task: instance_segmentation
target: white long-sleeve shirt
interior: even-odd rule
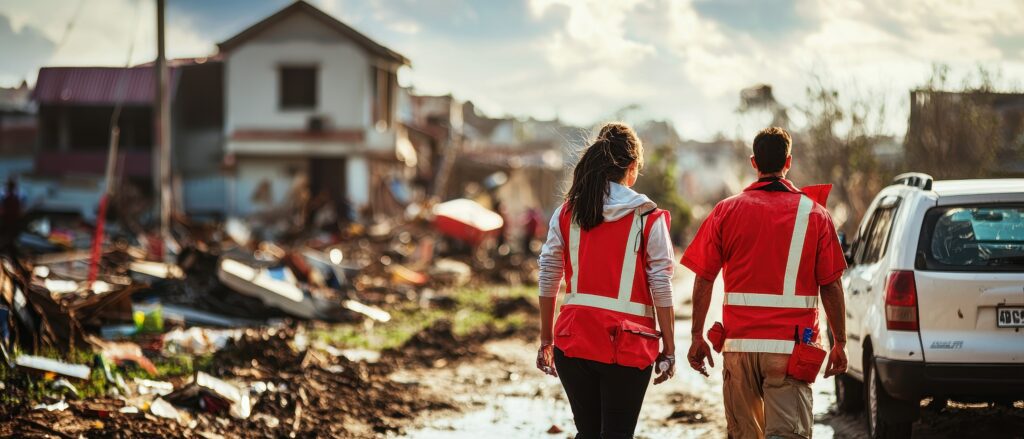
[[[653,225],[646,243],[647,263],[645,270],[655,306],[662,307],[672,306],[672,278],[675,260],[668,227],[663,215],[659,216]],[[555,297],[560,289],[564,272],[563,257],[565,242],[559,223],[562,206],[555,210],[549,223],[549,231],[539,259],[539,294],[543,297]],[[609,190],[604,199],[604,222],[619,220],[639,208],[645,212],[655,208],[656,204],[647,197],[617,183],[610,183]]]

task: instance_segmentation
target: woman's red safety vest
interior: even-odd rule
[[[660,335],[656,330],[655,313],[646,275],[646,243],[656,219],[664,215],[667,226],[671,218],[667,211],[656,209],[645,213],[637,209],[619,220],[603,223],[588,231],[584,231],[572,221],[572,213],[564,205],[559,220],[562,236],[568,237],[568,244],[562,254],[567,293],[554,329],[555,335],[554,343],[566,356],[644,369],[652,365],[658,355]]]

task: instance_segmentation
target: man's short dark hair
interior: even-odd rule
[[[753,142],[753,146],[754,160],[758,168],[758,171],[762,173],[773,173],[781,171],[785,165],[787,157],[790,155],[792,143],[790,134],[782,128],[778,127],[771,127],[762,130],[757,134]]]

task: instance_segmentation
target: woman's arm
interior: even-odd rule
[[[539,270],[539,296],[544,297],[556,297],[563,278],[563,254],[564,242],[560,228],[559,219],[562,209],[561,205],[555,210],[549,223],[549,227],[546,241],[543,246],[538,260]]]
[[[550,221],[547,239],[542,249],[539,259],[539,288],[541,331],[540,337],[541,343],[537,358],[537,367],[549,375],[557,376],[554,366],[553,355],[553,323],[556,297],[562,281],[564,265],[563,260],[563,249],[564,245],[559,225],[559,219],[562,207],[555,210]]]
[[[674,250],[671,241],[666,214],[658,217],[652,227],[646,248],[647,264],[645,269],[657,315],[657,323],[662,334],[662,351],[656,362],[661,363],[667,361],[669,365],[667,369],[660,371],[654,383],[659,384],[672,377],[675,371],[674,364],[675,349],[674,336],[674,317],[672,279],[675,261]]]

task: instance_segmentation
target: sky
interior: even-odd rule
[[[780,103],[798,109],[806,101],[807,87],[820,82],[838,89],[843,100],[867,100],[886,104],[879,130],[899,136],[905,131],[909,89],[924,84],[936,64],[948,64],[955,78],[966,77],[980,66],[995,72],[998,87],[1009,90],[1024,88],[1024,0],[309,0],[313,4],[410,59],[413,66],[400,72],[400,82],[424,94],[448,94],[471,101],[488,114],[557,118],[582,126],[619,117],[671,120],[685,138],[708,139],[720,134],[745,138],[751,116],[737,113],[740,89],[762,83],[771,84]],[[27,78],[31,84],[42,65],[119,65],[151,61],[155,56],[155,0],[0,0],[0,85],[13,86]],[[215,54],[216,44],[288,4],[290,0],[167,0],[167,52],[173,58]]]

